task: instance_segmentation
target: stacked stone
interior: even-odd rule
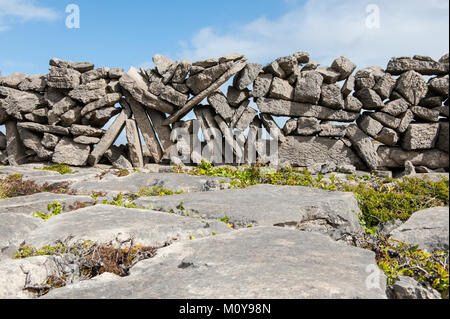
[[[385,71],[378,67],[371,67],[357,72],[355,76],[355,91],[354,95],[362,104],[364,111],[357,121],[359,129],[366,135],[381,143],[377,151],[379,169],[385,169],[404,168],[405,162],[410,161],[417,166],[423,166],[429,169],[435,169],[448,166],[449,141],[448,136],[448,101],[449,73],[448,54],[437,61],[425,56],[399,57],[391,59]],[[432,76],[427,83],[423,76]]]
[[[6,132],[8,161],[12,165],[16,165],[31,161],[49,161],[77,166],[84,166],[94,145],[98,143],[105,132],[101,129],[114,115],[119,113],[120,109],[113,106],[122,98],[119,80],[123,73],[123,69],[114,69],[104,68],[94,69],[94,64],[87,62],[76,62],[50,59],[49,75],[33,75],[15,74],[2,78],[0,84],[0,124],[5,124]]]

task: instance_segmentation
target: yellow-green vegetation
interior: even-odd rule
[[[298,186],[310,187],[333,191],[353,192],[358,200],[362,213],[362,221],[366,227],[373,230],[378,224],[393,220],[407,221],[414,212],[432,207],[449,205],[449,178],[443,177],[438,181],[433,181],[429,178],[409,177],[401,179],[383,178],[377,178],[371,174],[362,177],[348,176],[347,179],[356,183],[350,183],[337,180],[334,175],[329,176],[331,183],[324,181],[324,176],[320,175],[313,177],[306,169],[300,170],[291,167],[287,167],[277,170],[271,170],[261,165],[256,165],[252,167],[237,168],[233,167],[225,167],[215,168],[210,162],[202,161],[195,169],[186,173],[194,175],[199,175],[223,177],[231,179],[230,183],[232,188],[243,188],[258,184],[264,184]],[[176,167],[173,172],[181,172],[182,168]]]
[[[47,221],[52,217],[59,215],[62,211],[63,208],[59,202],[55,202],[51,204],[48,204],[48,212],[47,214],[36,211],[37,212],[33,213],[33,217],[35,217],[43,219],[45,221]]]
[[[15,254],[14,259],[23,259],[38,256],[46,256],[66,254],[70,253],[76,255],[80,253],[80,251],[91,248],[95,244],[91,241],[85,241],[79,245],[75,245],[72,247],[68,247],[66,244],[60,243],[54,245],[50,245],[44,246],[40,248],[36,248],[30,245],[21,246]]]
[[[112,201],[105,200],[101,203],[105,205],[110,205],[127,208],[138,208],[136,204],[131,201],[130,200],[128,197],[124,196],[124,194],[123,193],[119,193],[116,197],[114,197]]]
[[[141,188],[140,191],[132,195],[132,196],[139,197],[145,197],[164,196],[168,196],[180,194],[184,194],[184,191],[175,191],[155,186],[151,187],[149,187]]]
[[[63,175],[77,173],[77,171],[72,170],[68,165],[62,164],[53,164],[55,165],[47,166],[46,167],[39,169],[41,170],[58,172],[59,174]]]
[[[377,256],[377,262],[381,270],[383,270],[388,278],[388,285],[393,284],[401,275],[405,276],[412,277],[419,282],[424,282],[429,284],[441,293],[443,298],[448,298],[449,291],[449,265],[448,261],[449,251],[437,251],[429,252],[418,249],[418,246],[409,245],[395,240],[382,235],[377,235],[377,245],[370,245],[369,249],[374,250]]]

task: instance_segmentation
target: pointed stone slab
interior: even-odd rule
[[[219,77],[217,81],[213,83],[210,87],[206,89],[193,98],[182,108],[173,114],[167,119],[165,120],[164,124],[169,125],[167,124],[172,124],[188,113],[197,105],[204,99],[214,92],[218,89],[225,83],[235,74],[243,69],[247,64],[247,60],[248,59],[244,58],[238,62],[221,76]]]
[[[125,125],[127,119],[131,118],[131,112],[129,108],[125,107],[120,114],[116,119],[111,126],[107,131],[101,140],[89,157],[88,160],[89,165],[94,166],[99,162],[101,158],[114,142],[122,131]]]
[[[129,105],[133,113],[137,123],[137,125],[143,137],[149,151],[155,162],[156,163],[160,163],[162,156],[162,149],[160,145],[153,126],[152,125],[144,108],[144,106],[137,101],[129,94],[125,92],[126,100],[121,101],[121,106]]]
[[[7,151],[9,164],[12,166],[17,166],[26,163],[25,147],[20,137],[17,127],[16,121],[7,121],[5,124],[6,129]]]
[[[141,142],[136,123],[136,121],[132,119],[128,119],[126,122],[126,133],[129,149],[129,155],[132,163],[134,167],[141,168],[144,166],[142,147]]]
[[[239,146],[237,142],[234,138],[232,129],[227,125],[225,121],[220,115],[216,115],[215,120],[219,127],[223,135],[225,140],[225,144],[232,150],[236,156],[237,162],[243,161],[242,160],[244,156],[244,145]]]

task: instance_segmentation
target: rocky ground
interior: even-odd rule
[[[242,189],[233,189],[230,178],[173,173],[173,167],[159,166],[126,172],[107,168],[78,168],[69,175],[43,169],[43,163],[16,167],[1,167],[0,180],[5,181],[10,175],[19,174],[26,187],[50,190],[22,196],[3,196],[0,202],[0,298],[296,298],[361,298],[365,299],[406,298],[442,298],[439,292],[408,277],[401,276],[399,281],[389,284],[386,275],[378,268],[376,253],[355,243],[364,236],[365,230],[360,219],[361,211],[355,194],[297,186],[257,185]],[[408,221],[384,224],[380,231],[397,240],[414,245],[420,249],[448,251],[449,239],[449,207],[437,207],[414,213]],[[429,175],[436,180],[439,175]]]

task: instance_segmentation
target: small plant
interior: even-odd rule
[[[44,221],[48,221],[50,218],[58,215],[61,214],[63,208],[59,202],[55,202],[51,204],[48,204],[48,212],[49,213],[45,214],[38,211],[37,210],[34,214],[33,212],[33,217],[35,217],[43,219]]]
[[[122,194],[124,193],[120,193],[115,197],[114,197],[112,201],[105,200],[101,203],[107,205],[111,205],[120,207],[129,208],[138,208],[135,203],[129,201],[129,198],[127,198]]]
[[[132,196],[139,197],[145,197],[164,196],[168,196],[180,194],[184,194],[184,191],[175,191],[155,186],[151,187],[149,187],[141,188],[139,192],[132,195]]]
[[[78,172],[73,170],[67,165],[63,164],[55,164],[53,165],[44,167],[40,170],[50,171],[54,171],[57,172],[62,175],[68,174],[72,174]]]

